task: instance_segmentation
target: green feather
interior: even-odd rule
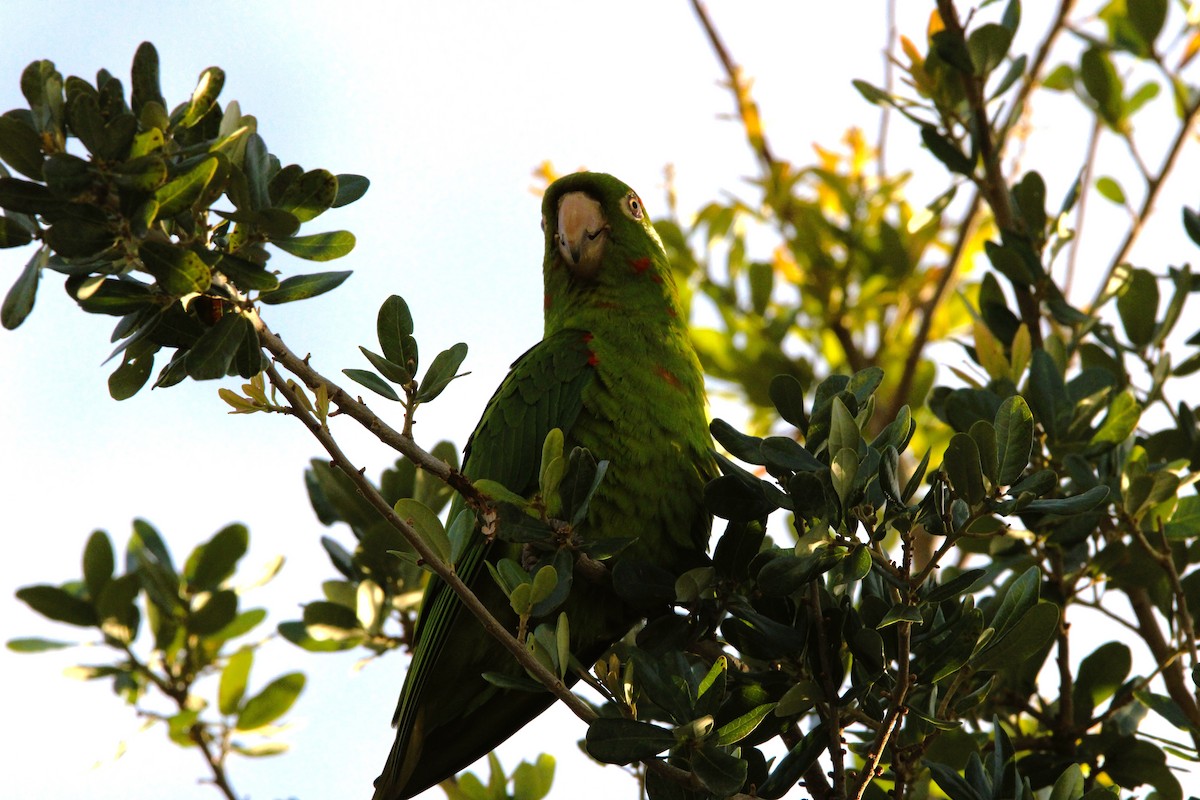
[[[702,505],[703,484],[714,474],[705,414],[702,376],[679,310],[673,276],[661,244],[635,192],[610,175],[579,173],[560,179],[547,190],[543,203],[546,310],[544,340],[518,359],[488,405],[466,448],[463,471],[470,479],[492,479],[527,497],[536,491],[542,443],[552,428],[563,430],[567,450],[581,446],[611,464],[578,531],[584,540],[637,535],[637,541],[617,557],[649,561],[677,572],[701,561],[711,522]],[[502,690],[480,677],[485,670],[521,676],[521,668],[482,628],[441,581],[431,577],[417,623],[413,655],[395,717],[397,738],[376,787],[376,800],[407,798],[449,777],[498,745],[553,702],[551,694]],[[640,618],[607,588],[576,580],[567,604],[573,654],[586,664],[600,656]],[[506,556],[520,558],[520,548],[501,542],[489,542],[478,530],[454,568],[498,619],[515,631],[516,617],[482,565]],[[451,508],[451,518],[464,506],[458,498]]]

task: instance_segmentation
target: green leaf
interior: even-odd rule
[[[1194,243],[1200,245],[1200,214],[1185,206],[1182,210],[1183,225],[1188,236]],[[0,194],[0,205],[3,205],[3,196]]]
[[[305,675],[300,672],[293,672],[282,676],[273,681],[257,695],[247,700],[240,710],[235,727],[237,730],[246,731],[257,729],[269,724],[287,712],[294,703],[305,685]]]
[[[136,50],[131,69],[131,106],[137,114],[147,102],[153,102],[165,108],[166,103],[161,93],[159,78],[159,60],[157,51],[151,42],[142,42]]]
[[[1002,486],[1011,485],[1020,477],[1028,463],[1032,450],[1034,439],[1034,422],[1032,413],[1022,397],[1015,395],[1004,400],[997,411],[994,421],[998,468],[997,483]]]
[[[155,354],[159,347],[145,338],[134,343],[123,351],[121,363],[108,378],[109,395],[115,400],[122,401],[134,396],[147,382],[152,372]]]
[[[1040,600],[1023,614],[1011,627],[1008,633],[992,640],[970,663],[978,671],[1010,669],[1012,665],[1025,661],[1042,647],[1059,628],[1059,607],[1049,600]]]
[[[297,179],[291,182],[275,206],[294,215],[299,222],[306,222],[318,216],[331,207],[338,193],[338,182],[332,173],[322,169],[316,169],[305,173]]]
[[[210,67],[202,71],[190,102],[176,124],[182,128],[188,128],[193,126],[206,116],[215,103],[223,87],[225,76],[224,71],[217,67]]]
[[[145,268],[157,281],[162,289],[169,294],[179,296],[206,291],[211,283],[211,271],[201,258],[192,251],[175,245],[154,241],[144,241],[139,248],[139,255]]]
[[[187,623],[189,631],[204,636],[215,633],[226,627],[236,618],[238,601],[236,592],[228,589],[199,595],[189,616]]]
[[[82,627],[91,627],[97,625],[99,621],[92,604],[71,594],[59,587],[48,585],[35,585],[18,589],[15,596],[40,614],[52,620]]]
[[[1023,510],[1030,512],[1050,513],[1062,515],[1080,514],[1092,510],[1106,501],[1110,493],[1109,487],[1104,485],[1097,485],[1079,494],[1064,498],[1034,500],[1027,504]]]
[[[338,271],[294,276],[281,281],[278,288],[271,291],[262,292],[258,298],[265,304],[274,305],[312,298],[330,291],[340,285],[351,275],[351,271]]]
[[[1012,42],[1013,31],[999,24],[987,23],[970,32],[967,41],[967,47],[976,76],[986,76],[1004,61]]]
[[[244,695],[253,661],[254,652],[252,648],[243,647],[230,657],[221,672],[218,695],[218,703],[221,714],[231,716],[236,713]]]
[[[223,315],[214,326],[206,331],[187,353],[186,360],[186,374],[195,380],[218,379],[227,376],[234,358],[245,339],[247,325],[252,329],[252,323],[240,314],[228,313]]]
[[[415,400],[420,403],[426,403],[436,398],[452,380],[459,376],[458,371],[468,352],[468,345],[460,342],[450,348],[439,353],[433,360],[419,384]]]
[[[1125,193],[1119,183],[1114,179],[1108,176],[1103,176],[1096,180],[1096,188],[1101,196],[1118,205],[1124,206],[1127,202]]]
[[[339,174],[336,176],[337,182],[337,192],[331,207],[338,208],[354,202],[361,198],[369,188],[370,182],[366,177],[355,174]]]
[[[401,366],[410,371],[415,371],[417,363],[416,344],[412,337],[414,327],[411,314],[405,301],[400,296],[392,295],[381,304],[377,316],[377,337],[384,355],[390,362]]]
[[[0,117],[0,159],[18,172],[34,180],[42,181],[44,158],[42,151],[41,139],[35,130],[15,116],[5,115]]]
[[[228,578],[234,574],[237,562],[246,554],[249,542],[249,533],[247,528],[240,524],[231,524],[219,531],[207,542],[196,548],[185,569],[189,584],[193,590],[203,591],[216,589]]]
[[[21,247],[32,241],[32,234],[27,227],[14,219],[0,215],[0,249]]]
[[[401,399],[397,392],[385,380],[375,373],[368,370],[349,368],[341,370],[345,375],[355,382],[388,399],[397,402]]]
[[[717,729],[716,734],[716,743],[720,746],[726,746],[734,744],[750,735],[758,726],[766,716],[776,708],[776,703],[772,702],[759,705]]]
[[[1130,278],[1117,299],[1117,309],[1129,341],[1136,347],[1140,348],[1150,343],[1154,335],[1159,302],[1159,292],[1156,277],[1145,269],[1132,269]]]
[[[951,439],[945,452],[943,465],[951,484],[960,497],[972,506],[981,502],[986,496],[978,447],[970,435],[957,432]]]
[[[954,598],[962,594],[987,573],[987,569],[977,568],[963,572],[946,582],[931,589],[924,599],[931,603],[937,603]]]
[[[111,541],[107,533],[101,530],[96,530],[90,536],[85,546],[83,556],[83,569],[84,581],[92,598],[99,597],[105,586],[113,577],[115,562],[115,557]]]
[[[974,162],[963,153],[957,144],[930,125],[921,125],[921,137],[924,144],[929,151],[952,172],[968,176],[972,175],[974,171]]]
[[[103,214],[97,209],[72,205],[70,209],[74,212],[79,212],[79,216],[68,216],[57,219],[50,229],[44,232],[43,240],[56,254],[65,258],[83,258],[95,255],[113,246],[117,236],[105,221],[101,221]]]
[[[1083,795],[1085,784],[1085,777],[1079,764],[1072,764],[1063,771],[1055,782],[1048,800],[1080,800]]]
[[[802,385],[794,376],[782,374],[772,377],[769,387],[769,397],[783,419],[803,432],[807,430],[808,421],[804,405],[804,391]]]
[[[450,557],[450,542],[444,527],[436,514],[427,506],[412,498],[402,498],[395,503],[394,509],[397,515],[411,526],[417,534],[437,555],[444,562],[448,562]]]
[[[403,385],[412,379],[412,375],[400,365],[394,363],[364,347],[360,346],[360,350],[367,359],[387,380],[397,384]]]
[[[1148,55],[1154,52],[1154,43],[1161,32],[1165,23],[1168,7],[1167,0],[1131,0],[1124,4],[1129,22],[1137,33],[1144,47],[1140,55]]]
[[[354,235],[348,231],[333,231],[305,236],[270,239],[271,243],[294,256],[313,261],[329,261],[346,255],[353,250],[356,241]]]
[[[748,766],[744,760],[722,750],[710,743],[706,743],[692,753],[691,764],[692,771],[705,787],[719,797],[726,797],[738,791],[746,781]]]
[[[192,207],[199,199],[217,171],[219,161],[214,155],[203,159],[189,169],[158,188],[153,195],[159,206],[157,219],[168,219]]]
[[[585,746],[588,753],[601,763],[626,764],[650,758],[675,745],[675,736],[670,730],[649,723],[619,718],[599,718],[590,723],[585,739]]]
[[[1116,446],[1126,441],[1136,428],[1141,416],[1142,410],[1131,390],[1126,389],[1115,397],[1110,404],[1104,422],[1091,438],[1089,445],[1106,449]]]
[[[1103,644],[1083,659],[1076,671],[1073,693],[1076,723],[1086,725],[1090,720],[1093,711],[1100,703],[1114,695],[1128,676],[1132,665],[1131,650],[1123,643],[1114,641]]]
[[[555,769],[555,760],[553,756],[546,754],[540,754],[535,763],[523,762],[516,767],[513,774],[513,791],[512,800],[540,800],[548,794],[552,786]]]
[[[58,641],[32,637],[9,639],[5,645],[10,651],[18,653],[35,653],[52,651],[74,646],[76,643]]]
[[[1124,110],[1122,99],[1123,89],[1120,78],[1107,53],[1099,47],[1091,47],[1082,55],[1080,66],[1080,76],[1086,92],[1096,104],[1097,112],[1103,121],[1115,130],[1120,131],[1125,127]]]
[[[49,250],[43,247],[36,252],[23,269],[20,275],[7,294],[0,308],[0,321],[6,329],[12,330],[16,328],[27,318],[33,307],[42,269],[48,261]],[[12,225],[11,220],[0,218],[0,238],[3,238],[4,232],[3,224]]]

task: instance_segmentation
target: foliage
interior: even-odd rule
[[[760,199],[711,202],[688,224],[675,213],[657,223],[689,299],[707,298],[717,323],[694,337],[707,370],[752,406],[751,434],[714,420],[722,474],[706,488],[706,504],[721,522],[710,564],[680,575],[635,565],[609,573],[602,563],[622,541],[573,543],[569,537],[606,467],[552,435],[545,442],[537,497],[463,480],[447,442],[426,453],[412,442],[412,414],[457,375],[466,345],[443,351],[418,380],[413,318],[402,298],[388,298],[378,312],[379,351],[362,348],[374,371],[347,369],[346,376],[407,408],[399,433],[281,344],[259,319],[254,305],[334,288],[340,273],[266,286],[265,243],[299,255],[341,239],[295,237],[295,226],[315,216],[294,194],[311,183],[320,213],[361,180],[327,181],[270,160],[241,112],[217,109],[212,69],[192,101],[161,115],[146,46],[135,60],[132,110],[106,72],[91,93],[70,78],[64,105],[48,61],[25,72],[30,109],[0,117],[0,158],[31,180],[0,179],[1,243],[40,247],[4,305],[6,324],[24,319],[42,267],[65,270],[83,308],[121,314],[128,371],[140,347],[177,349],[158,383],[238,373],[249,380],[242,393],[222,392],[236,412],[271,411],[296,416],[331,454],[305,475],[319,520],[349,525],[355,546],[321,539],[338,575],[281,635],[313,653],[362,647],[373,658],[410,642],[417,591],[431,570],[455,587],[452,565],[477,514],[495,535],[524,543],[537,558],[499,563],[492,574],[521,620],[517,630],[495,630],[530,676],[508,685],[557,692],[587,724],[583,745],[595,760],[639,770],[650,798],[783,797],[798,785],[818,800],[848,798],[1096,798],[1149,786],[1165,800],[1182,800],[1178,768],[1200,751],[1200,660],[1193,615],[1200,602],[1197,415],[1179,382],[1200,367],[1200,333],[1176,345],[1195,282],[1188,266],[1132,266],[1127,258],[1200,108],[1185,70],[1200,47],[1200,30],[1161,2],[1107,2],[1095,18],[1073,19],[1068,1],[1031,55],[1011,53],[1021,19],[1020,2],[986,3],[964,20],[951,0],[939,0],[922,45],[902,37],[895,61],[906,89],[855,82],[864,99],[901,118],[946,172],[947,188],[921,209],[904,197],[907,175],[890,176],[858,132],[843,157],[822,149],[818,166],[798,167],[771,150],[748,87],[700,3],[694,3],[730,83],[760,174],[753,183]],[[235,611],[220,605],[236,547],[211,543],[178,576],[141,531],[128,575],[113,579],[111,548],[92,537],[81,583],[23,589],[20,597],[49,618],[95,627],[127,657],[114,674],[126,694],[158,683],[131,653],[139,592],[163,662],[222,670],[219,722],[191,726],[192,741],[214,741],[287,705],[241,699],[250,650],[221,654]],[[1036,96],[1084,103],[1098,136],[1126,142],[1141,188],[1098,174],[1094,146],[1080,150],[1079,179],[1065,187],[1016,168],[1009,152],[1018,122]],[[625,601],[649,609],[645,623],[592,666],[571,658],[561,600],[575,580],[609,580]],[[1090,304],[1071,302],[1074,260],[1091,190],[1129,209],[1129,227]],[[373,485],[341,450],[328,426],[333,406],[404,456]],[[1145,166],[1132,124],[1166,86],[1177,124],[1158,170]],[[1072,656],[1072,626],[1103,613],[1125,639],[1141,639],[1156,663],[1147,674],[1134,674],[1131,647],[1118,639]],[[509,779],[494,758],[488,783],[466,775],[445,788],[452,798],[507,797]],[[543,797],[553,768],[544,757],[511,775],[513,797]],[[966,365],[935,377],[931,345],[955,336]],[[596,707],[570,696],[560,679],[574,674],[601,695]],[[1064,30],[1085,44],[1067,63],[1050,65]],[[439,520],[453,489],[469,502],[463,519]],[[236,208],[209,229],[210,205],[224,194]],[[1200,245],[1200,214],[1183,208],[1183,229]],[[218,320],[201,318],[195,292],[226,311]],[[65,154],[67,132],[89,148],[90,162]],[[1170,739],[1146,729],[1150,718],[1177,729]],[[975,257],[988,264],[972,284],[963,277]],[[42,640],[17,640],[27,650],[56,646]],[[284,379],[260,349],[298,380]]]
[[[298,235],[300,227],[328,210],[354,202],[368,190],[366,178],[283,164],[268,151],[253,116],[242,114],[238,103],[218,104],[225,74],[217,66],[205,69],[191,98],[169,112],[160,90],[158,53],[146,42],[134,54],[128,101],[121,80],[101,69],[94,85],[74,75],[64,79],[49,60],[33,62],[21,75],[21,88],[30,108],[12,110],[0,117],[0,158],[28,180],[15,178],[0,165],[0,247],[19,247],[37,239],[38,248],[4,300],[0,320],[7,329],[17,328],[32,310],[43,270],[50,269],[67,275],[66,289],[85,311],[120,317],[112,339],[120,342],[109,357],[122,359],[108,382],[114,399],[127,399],[147,383],[158,350],[175,351],[153,384],[162,388],[185,380],[258,375],[264,365],[251,320],[237,310],[251,296],[269,305],[304,299],[332,290],[349,276],[348,272],[297,274],[282,280],[267,268],[270,245],[299,258],[321,262],[348,255],[356,241],[348,231]],[[214,209],[223,198],[232,208]]]
[[[110,536],[100,529],[92,533],[83,552],[82,577],[59,585],[31,585],[18,590],[17,597],[46,618],[96,632],[97,642],[116,654],[110,663],[80,665],[68,673],[81,680],[110,680],[114,692],[151,724],[162,724],[170,740],[178,746],[198,748],[209,767],[214,785],[231,794],[225,766],[227,755],[266,756],[284,753],[288,744],[278,739],[278,721],[292,706],[305,686],[305,674],[298,671],[279,676],[254,693],[249,691],[251,669],[262,642],[245,639],[267,618],[264,608],[241,608],[245,592],[269,582],[283,565],[282,557],[275,558],[253,582],[233,582],[248,545],[250,532],[242,525],[230,525],[194,549],[180,568],[176,566],[160,533],[144,520],[135,520],[124,558],[124,572],[118,573],[116,555]],[[73,642],[27,638],[10,640],[7,647],[20,652],[38,652],[75,646]]]

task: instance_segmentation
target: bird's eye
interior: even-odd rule
[[[546,220],[544,215],[542,215],[540,223],[540,226],[543,233],[545,232],[546,226]]]
[[[626,209],[629,216],[636,220],[641,220],[644,216],[644,209],[641,200],[634,192],[630,192],[626,198]]]

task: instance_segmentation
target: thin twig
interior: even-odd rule
[[[1187,111],[1158,173],[1147,181],[1146,193],[1140,208],[1123,241],[1112,260],[1087,309],[1088,313],[1094,312],[1105,294],[1108,286],[1117,270],[1126,260],[1128,254],[1153,210],[1154,205],[1167,178],[1173,170],[1175,163],[1189,136],[1193,123],[1200,112],[1200,101],[1196,101]]]
[[[768,177],[775,173],[776,161],[766,140],[758,108],[750,93],[750,82],[745,79],[740,68],[733,60],[714,26],[702,0],[692,0],[692,5],[725,72],[737,103],[739,115],[751,146],[761,162]]]

